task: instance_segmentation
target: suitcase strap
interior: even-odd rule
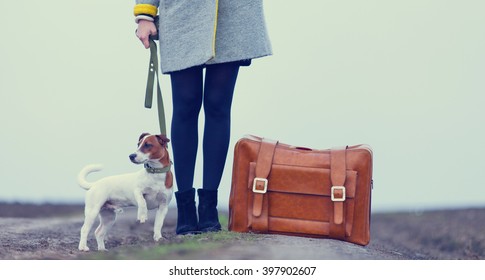
[[[252,230],[259,232],[268,232],[268,200],[266,196],[268,181],[268,177],[271,170],[275,149],[278,141],[267,139],[263,139],[261,144],[256,163],[255,178],[253,182],[253,189]]]
[[[332,185],[331,190],[331,199],[333,203],[333,215],[330,216],[330,226],[329,233],[331,237],[340,238],[345,238],[345,211],[344,202],[346,199],[345,191],[346,169],[346,151],[347,147],[340,147],[331,149],[331,156],[330,160],[331,166],[331,181]]]

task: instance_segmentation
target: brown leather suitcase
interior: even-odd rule
[[[269,233],[338,239],[366,246],[370,239],[370,222],[372,179],[372,149],[367,145],[350,146],[325,150],[317,150],[292,146],[253,136],[246,136],[238,141],[235,147],[231,190],[229,205],[229,230],[239,232]]]

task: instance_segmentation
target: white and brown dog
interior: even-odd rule
[[[107,177],[94,182],[86,182],[86,177],[89,173],[101,170],[101,165],[88,165],[81,170],[78,176],[79,185],[87,191],[85,201],[85,218],[80,235],[79,251],[88,251],[87,241],[88,235],[97,216],[99,216],[100,223],[95,231],[95,235],[99,250],[106,250],[104,240],[107,233],[114,223],[116,218],[116,214],[121,211],[123,207],[134,206],[138,207],[137,220],[142,224],[148,219],[148,210],[157,208],[154,226],[154,240],[158,242],[162,237],[161,231],[173,193],[173,176],[170,170],[171,162],[167,148],[168,139],[163,135],[152,135],[145,133],[140,136],[137,151],[129,156],[130,160],[136,164],[144,164],[145,168],[137,172]]]

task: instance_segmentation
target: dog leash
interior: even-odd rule
[[[157,102],[160,131],[162,135],[167,135],[166,130],[165,115],[163,102],[158,72],[158,63],[157,46],[154,40],[151,37],[149,41],[150,45],[150,57],[148,75],[146,91],[145,102],[145,108],[151,108],[153,100],[153,89],[155,78],[156,76],[157,84]]]

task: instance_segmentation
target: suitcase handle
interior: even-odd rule
[[[309,151],[313,151],[313,149],[305,147],[297,146],[293,146],[291,147],[298,150]]]

